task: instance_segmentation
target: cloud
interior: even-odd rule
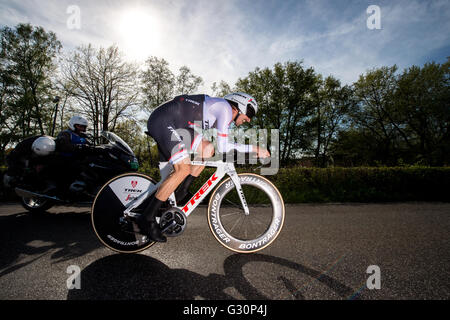
[[[317,72],[337,77],[344,83],[350,83],[358,79],[360,74],[374,67],[397,64],[401,68],[425,62],[427,58],[448,48],[450,43],[450,6],[448,0],[436,0],[431,2],[412,0],[391,1],[385,0],[376,1],[381,9],[382,30],[368,30],[366,24],[367,16],[366,9],[374,1],[297,1],[293,0],[279,1],[209,1],[205,0],[187,1],[94,1],[80,0],[46,1],[28,0],[14,2],[0,0],[0,20],[5,25],[13,26],[20,22],[28,22],[56,32],[67,51],[83,44],[92,43],[98,46],[107,46],[116,43],[130,59],[150,55],[165,57],[174,71],[186,64],[194,73],[203,77],[205,81],[202,91],[209,92],[212,82],[224,80],[232,85],[239,77],[243,77],[258,67],[272,67],[275,63],[290,60],[303,60],[305,65],[314,67]],[[121,15],[131,8],[137,8],[153,19],[151,30],[142,33],[142,45],[135,48],[143,48],[142,54],[132,54],[126,35],[120,29]],[[80,6],[82,26],[80,30],[69,30],[66,25],[67,17],[67,7],[73,4]]]
[[[371,68],[396,64],[402,69],[413,64],[420,64],[428,60],[424,57],[431,57],[434,52],[443,52],[442,48],[449,48],[450,38],[446,30],[450,30],[450,7],[448,2],[438,1],[432,3],[415,1],[380,2],[382,30],[369,30],[366,25],[367,16],[366,9],[370,3],[359,2],[359,5],[351,5],[343,10],[337,10],[343,13],[337,15],[335,10],[327,9],[323,2],[309,3],[310,15],[316,19],[318,24],[325,19],[327,23],[318,28],[314,28],[308,19],[303,19],[303,26],[308,32],[280,37],[271,46],[271,55],[278,56],[280,60],[303,59],[306,65],[314,67],[317,71],[325,75],[334,75],[345,83],[351,83],[357,80],[359,75]]]

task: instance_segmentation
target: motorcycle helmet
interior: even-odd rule
[[[46,156],[54,152],[56,148],[56,144],[53,138],[49,136],[43,136],[38,138],[34,141],[32,145],[32,149],[35,154],[39,156]]]
[[[74,131],[75,131],[75,125],[88,126],[88,122],[84,117],[78,116],[73,116],[69,121],[69,128]]]

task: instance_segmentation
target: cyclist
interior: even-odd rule
[[[174,171],[161,185],[152,199],[136,222],[141,234],[148,235],[153,241],[165,242],[166,238],[162,233],[156,221],[156,215],[162,205],[175,190],[176,199],[182,199],[187,193],[188,188],[195,178],[199,176],[205,166],[191,165],[188,152],[196,152],[203,158],[208,158],[214,156],[214,147],[212,143],[206,140],[194,130],[196,126],[204,130],[212,128],[217,129],[217,144],[219,153],[227,152],[234,149],[243,153],[255,152],[260,157],[264,158],[271,156],[267,150],[256,146],[228,142],[229,125],[233,122],[238,126],[250,121],[257,111],[258,105],[253,97],[245,93],[235,92],[220,98],[209,97],[208,95],[181,95],[161,105],[153,111],[148,120],[148,132],[157,143],[161,161],[168,161],[174,166]]]

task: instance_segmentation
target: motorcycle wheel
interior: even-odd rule
[[[51,200],[38,198],[31,198],[21,197],[21,205],[32,214],[40,214],[45,212],[52,207],[53,207],[54,203]]]

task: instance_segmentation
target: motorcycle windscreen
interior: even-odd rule
[[[117,147],[126,153],[130,155],[134,156],[134,153],[127,143],[125,141],[115,134],[111,132],[106,131],[102,131],[101,136],[102,136],[108,140],[111,144]]]

